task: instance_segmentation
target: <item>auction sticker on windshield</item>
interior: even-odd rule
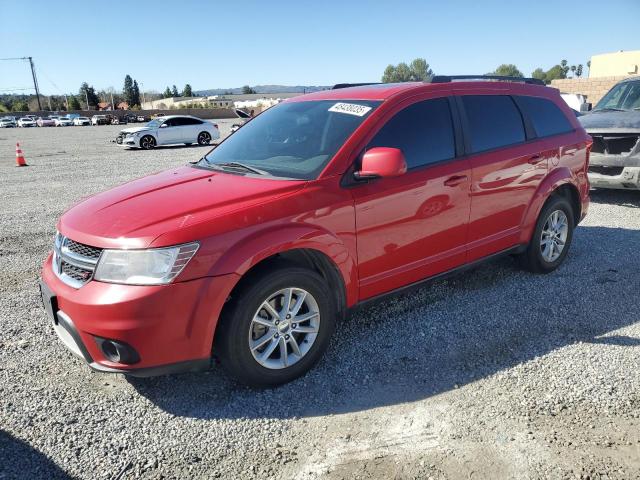
[[[361,117],[367,113],[373,108],[368,106],[355,104],[345,103],[337,103],[328,109],[332,112],[344,113]]]

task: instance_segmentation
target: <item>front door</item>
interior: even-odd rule
[[[407,173],[395,178],[384,178],[352,188],[355,200],[357,243],[361,300],[401,287],[461,265],[465,262],[466,238],[470,205],[469,190],[471,172],[467,159],[456,158],[456,142],[451,109],[448,98],[434,98],[411,103],[393,115],[374,136],[366,148],[393,147],[403,150],[408,168]]]

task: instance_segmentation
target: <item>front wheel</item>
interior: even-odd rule
[[[526,250],[520,257],[523,268],[535,273],[550,273],[560,266],[566,257],[570,247],[575,226],[574,213],[571,205],[565,198],[554,195],[547,201],[538,218],[532,238]]]
[[[218,355],[225,370],[237,380],[254,387],[270,387],[286,383],[306,373],[320,359],[327,347],[335,326],[337,311],[331,292],[325,280],[315,272],[297,267],[285,267],[264,274],[250,282],[232,300],[222,319],[215,338],[214,350]]]
[[[144,135],[140,140],[140,147],[143,149],[148,150],[154,148],[156,145],[156,141],[154,137],[149,135]]]
[[[207,132],[201,132],[198,136],[197,141],[199,145],[203,146],[208,145],[211,141],[211,135]]]

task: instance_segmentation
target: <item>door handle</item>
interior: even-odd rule
[[[467,181],[468,177],[465,175],[456,175],[458,176],[453,176],[444,181],[444,185],[452,187],[460,184]]]

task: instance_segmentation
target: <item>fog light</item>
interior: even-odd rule
[[[127,344],[119,341],[97,337],[95,337],[96,342],[104,355],[108,360],[115,363],[130,364],[134,364],[140,361],[139,356],[135,349]]]

